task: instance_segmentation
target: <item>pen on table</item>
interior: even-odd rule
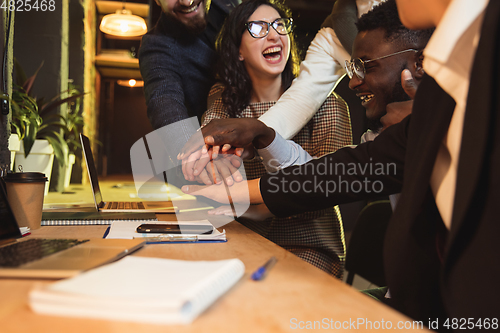
[[[270,269],[274,266],[277,261],[277,257],[273,256],[262,266],[257,269],[251,276],[252,280],[258,281],[264,279],[268,273]]]

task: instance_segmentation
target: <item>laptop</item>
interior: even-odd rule
[[[178,209],[173,205],[171,201],[154,201],[132,202],[104,202],[101,193],[97,173],[91,149],[90,140],[84,135],[80,133],[80,137],[83,153],[87,168],[93,194],[95,206],[98,211],[105,212],[143,212],[166,213],[175,213]]]
[[[116,260],[129,254],[142,247],[146,243],[138,239],[129,240],[125,239],[92,239],[88,240],[74,239],[45,239],[35,238],[31,236],[21,239],[21,234],[17,222],[8,202],[5,190],[0,181],[0,277],[7,278],[19,277],[26,278],[67,278],[78,274],[84,271]]]

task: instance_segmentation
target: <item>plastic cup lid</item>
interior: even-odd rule
[[[22,183],[39,182],[46,182],[48,179],[45,175],[44,173],[34,172],[24,172],[20,173],[9,173],[3,178],[7,182],[18,182]]]

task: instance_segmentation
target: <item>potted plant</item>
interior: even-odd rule
[[[11,101],[12,105],[12,132],[18,134],[21,141],[21,149],[16,156],[15,165],[16,170],[21,164],[24,171],[37,171],[45,173],[50,178],[54,156],[61,166],[67,166],[69,158],[68,129],[68,124],[74,124],[76,116],[61,115],[55,112],[59,106],[73,102],[83,96],[80,92],[76,93],[74,89],[62,92],[45,104],[44,98],[36,98],[32,96],[32,88],[38,72],[43,64],[43,62],[32,77],[27,78],[19,64],[15,61],[17,77],[16,84],[13,89]]]

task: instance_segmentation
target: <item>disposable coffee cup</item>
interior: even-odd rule
[[[44,191],[47,180],[44,173],[34,172],[22,172],[18,173],[8,173],[4,178],[6,186],[7,196],[10,205],[19,227],[28,227],[31,229],[35,229],[40,228],[43,207]]]

